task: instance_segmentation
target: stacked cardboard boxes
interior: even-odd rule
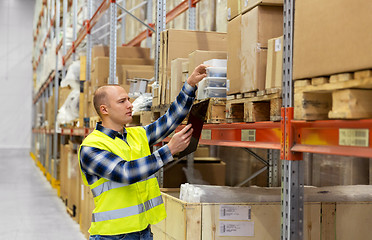
[[[150,57],[150,48],[130,47],[117,47],[117,57],[116,61],[117,69],[117,76],[118,84],[124,87],[129,94],[130,84],[129,80],[127,79],[140,78],[152,79],[154,75],[154,61]],[[83,101],[80,105],[84,110],[79,112],[81,113],[80,119],[92,117],[98,117],[93,106],[92,95],[97,88],[108,83],[110,62],[109,57],[109,46],[94,46],[92,51],[91,79],[82,83]]]
[[[227,37],[225,33],[209,32],[196,31],[176,30],[170,29],[161,33],[160,65],[159,66],[159,79],[158,98],[155,98],[154,105],[161,105],[170,103],[175,99],[171,99],[171,85],[172,87],[171,78],[171,62],[178,58],[188,58],[190,53],[194,52],[195,50],[216,51],[227,51]]]
[[[229,42],[228,53],[228,71],[227,76],[230,81],[230,89],[229,94],[242,93],[258,90],[264,90],[266,78],[266,67],[268,40],[272,38],[279,37],[283,34],[283,9],[280,5],[284,1],[270,0],[263,0],[259,1],[249,1],[245,6],[245,1],[241,2],[242,15],[238,15],[229,21],[228,26],[228,38]]]

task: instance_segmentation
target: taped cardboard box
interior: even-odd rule
[[[188,58],[177,58],[171,62],[171,85],[170,90],[171,92],[170,97],[170,101],[173,102],[178,95],[181,90],[183,85],[182,80],[182,64],[189,61]]]
[[[99,57],[95,58],[92,64],[92,68],[91,75],[92,80],[91,82],[93,90],[100,86],[107,84],[109,75],[109,57]],[[154,61],[152,59],[132,58],[117,58],[116,65],[117,63],[117,68],[118,70],[120,65],[154,65]],[[118,71],[117,74],[118,76]]]
[[[283,6],[283,0],[240,0],[242,14],[245,13],[250,10],[259,5],[272,6]]]
[[[66,200],[68,195],[69,190],[68,177],[67,179],[68,165],[68,154],[70,151],[70,145],[68,144],[61,144],[60,149],[61,149],[60,154],[60,194],[62,199],[65,200]]]
[[[234,94],[240,92],[241,70],[241,15],[240,15],[228,22],[227,36],[228,40],[228,50],[227,73],[227,77],[230,81],[230,89],[228,94]]]
[[[229,21],[233,19],[241,13],[241,0],[227,0],[227,20],[229,20]]]
[[[121,47],[117,47],[117,58],[141,58],[150,59],[150,50],[149,48],[135,47],[123,46],[119,46]],[[109,57],[110,51],[110,50],[109,46],[101,46],[97,45],[92,47],[92,60],[93,60],[97,57]]]
[[[266,89],[275,88],[280,88],[282,87],[283,65],[283,35],[282,37],[271,39],[268,42],[267,64],[266,73],[266,82],[265,87]]]
[[[326,1],[318,0],[302,0],[296,2],[294,33],[293,66],[293,79],[299,79],[310,78],[344,72],[352,72],[364,69],[368,69],[372,68],[372,54],[367,50],[372,44],[372,32],[367,30],[372,23],[372,5],[370,1],[360,0],[356,0],[351,2],[347,0],[330,0]]]
[[[231,81],[230,84],[231,89],[236,89],[239,84],[241,93],[258,90],[265,90],[266,70],[267,46],[269,39],[283,35],[283,7],[263,6],[259,5],[248,12],[242,15],[241,50],[241,82],[237,82]]]
[[[69,188],[68,186],[67,206],[71,215],[76,222],[79,222],[80,212],[81,184],[81,180],[80,167],[78,157],[78,152],[79,145],[74,143],[70,142],[70,150],[67,154],[67,177]]]

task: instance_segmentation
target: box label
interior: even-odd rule
[[[282,46],[281,41],[281,39],[275,39],[275,52],[277,52],[281,51],[282,47],[281,44]]]
[[[349,146],[368,147],[369,145],[369,129],[352,129],[340,128],[339,131],[339,145],[344,146]]]
[[[201,133],[201,139],[207,140],[211,140],[211,130],[209,129],[203,129]]]
[[[221,205],[220,208],[220,219],[223,220],[251,220],[251,206],[241,205]]]
[[[236,236],[234,237],[243,236],[241,237],[248,236],[254,236],[254,222],[242,221],[220,221],[219,224],[219,236]]]
[[[256,129],[242,129],[241,132],[241,141],[251,141],[255,142],[256,140]]]

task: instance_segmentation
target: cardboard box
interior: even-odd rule
[[[368,50],[372,43],[372,32],[365,29],[372,24],[372,5],[370,1],[360,0],[353,1],[341,0],[331,0],[327,1],[317,0],[303,0],[296,2],[293,59],[293,79],[299,79],[310,78],[344,72],[353,72],[359,70],[372,68],[372,56]]]
[[[85,184],[81,184],[81,197],[80,204],[81,208],[80,215],[80,229],[87,239],[88,239],[90,235],[88,231],[91,225],[92,213],[95,207],[94,202],[93,195],[89,187],[84,185]]]
[[[189,54],[196,50],[219,51],[227,51],[227,37],[226,33],[208,32],[197,31],[179,30],[170,29],[161,33],[161,43],[162,41],[160,52],[159,82],[160,84],[160,104],[166,104],[170,103],[170,96],[169,91],[166,91],[168,86],[170,86],[171,68],[171,61],[177,58],[187,58]]]
[[[268,42],[267,64],[266,73],[266,82],[265,87],[266,89],[275,88],[281,88],[282,86],[283,70],[283,35],[282,37],[271,39]]]
[[[248,11],[259,5],[272,6],[283,6],[283,0],[242,0],[240,1],[241,5],[241,10],[242,14],[247,12]]]
[[[221,186],[225,185],[226,168],[226,164],[223,162],[214,163],[206,162],[194,162],[194,169],[195,173],[199,172],[202,178],[202,180],[212,185],[221,185]],[[187,164],[186,161],[182,161],[171,168],[164,172],[164,187],[180,187],[181,184],[188,182],[185,174],[182,168],[187,168]],[[196,176],[198,175],[193,175]]]
[[[141,58],[150,59],[150,50],[149,48],[135,47],[123,46],[119,46],[121,47],[117,47],[117,58]],[[110,51],[109,46],[101,46],[97,45],[92,47],[92,60],[93,60],[97,57],[109,57]]]
[[[70,146],[69,144],[63,145],[65,144],[61,144],[60,149],[60,194],[62,199],[65,200],[66,200],[68,195],[69,190],[68,177],[67,179],[68,165],[68,154],[70,151]]]
[[[265,90],[266,70],[267,46],[269,39],[283,35],[283,7],[261,6],[257,6],[248,12],[242,15],[241,50],[241,82],[237,83],[233,81],[230,82],[231,89],[236,89],[238,83],[240,86],[240,93],[258,90]]]
[[[79,145],[70,142],[70,150],[67,155],[67,173],[68,189],[67,202],[67,206],[72,213],[73,215],[73,219],[77,222],[79,222],[80,208],[81,181],[80,166],[78,160],[78,156],[77,152]]]
[[[171,62],[171,83],[170,92],[171,90],[170,99],[172,103],[176,98],[181,90],[183,85],[182,80],[182,64],[189,61],[188,58],[177,58]]]
[[[205,61],[213,59],[227,59],[227,51],[209,51],[197,50],[189,54],[188,61],[189,59],[189,73],[192,73],[197,66],[204,63]]]
[[[230,89],[228,94],[240,93],[241,71],[241,14],[239,16],[228,22],[227,36],[228,38],[228,50],[227,73],[227,77],[230,81]]]
[[[150,78],[154,77],[154,65],[122,65],[117,67],[117,72],[119,84],[122,84],[126,82],[128,78],[131,78],[136,77],[133,73],[129,74],[132,76],[128,76],[129,72],[135,72],[139,73],[142,72],[146,72],[145,76],[138,76],[141,78],[147,78],[152,79]]]
[[[80,81],[84,81],[87,80],[86,77],[86,56],[80,56]]]
[[[92,64],[92,68],[91,75],[92,80],[91,82],[93,90],[94,90],[98,87],[104,85],[108,83],[109,71],[109,57],[99,57],[95,58]],[[121,64],[122,65],[154,65],[154,61],[152,59],[132,58],[117,58],[117,69],[119,69]],[[117,77],[118,75],[118,71],[117,73]]]
[[[58,109],[60,109],[65,102],[68,96],[71,92],[72,89],[68,86],[68,87],[61,88],[60,86],[59,91],[59,96],[58,105]]]
[[[241,0],[227,0],[227,20],[231,20],[237,16],[241,13]]]

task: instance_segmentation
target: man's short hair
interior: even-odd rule
[[[93,104],[96,111],[98,115],[102,118],[100,111],[100,106],[103,105],[107,105],[109,104],[107,100],[107,87],[116,86],[121,86],[117,84],[108,84],[97,88],[94,93],[93,98]]]

